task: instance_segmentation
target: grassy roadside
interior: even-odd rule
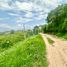
[[[59,37],[67,40],[67,33],[63,34],[62,33],[58,33],[55,35]]]
[[[1,53],[0,54],[0,67],[47,67],[48,66],[46,56],[46,46],[44,45],[44,41],[43,41],[41,36],[39,35],[35,36],[34,36],[30,38],[29,38],[23,42],[20,42],[16,44],[19,46],[15,46]]]
[[[54,41],[47,37],[48,41],[50,44],[51,46],[54,42]]]

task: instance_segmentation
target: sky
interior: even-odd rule
[[[67,0],[0,0],[0,32],[4,31],[13,30],[22,30],[23,28],[23,24],[25,27],[25,29],[31,29],[35,26],[38,25],[36,26],[41,25],[42,25],[46,23],[46,19],[48,15],[49,12],[54,9],[59,5],[66,3],[67,3]]]

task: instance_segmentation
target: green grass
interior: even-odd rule
[[[67,39],[67,34],[64,34],[63,37],[65,39]]]
[[[17,33],[4,35],[0,36],[0,47],[3,48],[8,48],[14,44],[20,41],[23,41],[24,39],[24,35],[21,31],[21,33]]]
[[[8,49],[9,48],[10,48],[14,45],[20,41],[24,41],[25,40],[24,35],[26,33],[22,32],[16,32],[13,34],[8,33],[10,34],[6,34],[0,35],[0,52],[2,52]],[[26,38],[28,38],[27,36]]]
[[[50,44],[51,46],[54,42],[54,41],[47,37],[48,41]]]
[[[7,50],[5,50],[5,51],[0,53],[0,67],[47,67],[48,66],[47,62],[46,53],[46,45],[45,47],[44,42],[41,36],[39,35],[35,36],[34,36],[30,38],[29,38],[22,42],[22,41],[16,44],[12,47]]]
[[[67,40],[67,33],[61,34],[63,33],[57,33],[56,35],[61,38],[63,38]]]

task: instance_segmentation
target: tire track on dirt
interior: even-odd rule
[[[41,34],[43,38],[43,39],[45,42],[47,50],[47,58],[49,63],[49,67],[67,67],[67,53],[66,55],[67,51],[66,53],[67,49],[66,50],[67,45],[66,47],[67,42],[65,40],[65,42],[61,40],[50,35],[45,34]],[[53,40],[54,41],[53,45],[55,46],[50,45],[47,39],[47,37]],[[65,50],[65,51],[64,52],[64,50]]]

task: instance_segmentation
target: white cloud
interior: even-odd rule
[[[33,13],[31,12],[26,12],[28,13],[24,16],[29,18],[32,17],[33,17]]]
[[[15,4],[16,4],[15,8],[16,6],[19,10],[28,11],[34,11],[32,10],[37,11],[42,11],[43,10],[42,6],[39,5],[34,2],[22,2],[16,1]]]
[[[46,6],[46,7],[55,8],[56,7],[60,4],[61,0],[43,0],[43,4],[47,5]]]
[[[47,16],[47,14],[43,15],[40,15],[34,19],[38,20],[45,19]]]
[[[19,18],[16,18],[17,23],[23,23],[28,22],[33,20],[29,18],[17,17]]]
[[[23,27],[23,24],[18,23],[17,26],[19,27]]]
[[[17,25],[20,27],[23,25],[19,24]]]
[[[21,10],[26,10],[31,11],[32,9],[33,3],[32,2],[26,3],[28,2],[22,2],[16,1],[16,6]]]
[[[11,9],[11,8],[7,2],[2,2],[1,0],[0,5],[0,9],[5,9],[3,10],[7,9],[5,10],[10,9]]]
[[[10,30],[14,29],[13,30],[23,29],[23,25],[19,23],[13,26],[9,25],[5,23],[1,23],[3,24],[0,24],[0,28]]]
[[[10,25],[6,24],[0,24],[0,28],[6,28],[11,29],[12,27]]]
[[[21,16],[18,14],[12,13],[8,13],[9,15],[14,16]]]
[[[28,2],[24,2],[16,1],[10,5],[7,3],[12,0],[0,0],[0,10],[2,8],[3,10],[3,8],[7,9],[11,9],[15,10],[13,9],[19,10],[17,9],[22,10],[26,10],[30,11],[34,10],[37,11],[41,11],[45,9],[45,7],[54,7],[58,6],[59,3],[60,5],[61,0],[34,0],[32,3],[31,0]]]
[[[44,10],[43,7],[34,3],[33,6],[33,10],[39,12],[39,11],[43,11]]]

